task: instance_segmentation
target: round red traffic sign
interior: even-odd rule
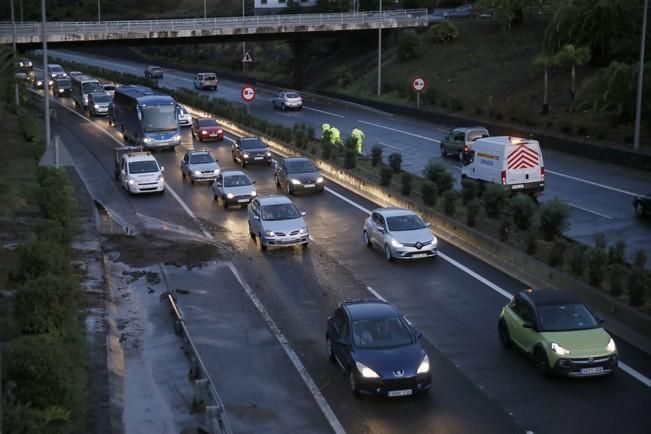
[[[241,95],[242,99],[247,102],[250,102],[255,98],[256,94],[255,90],[252,86],[248,85],[246,85],[242,88]]]
[[[425,88],[426,84],[425,80],[421,77],[417,76],[412,81],[412,87],[416,92],[420,92],[421,91]]]

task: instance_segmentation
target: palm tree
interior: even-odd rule
[[[542,113],[546,115],[549,111],[548,96],[548,68],[554,64],[554,56],[548,54],[543,51],[543,52],[537,55],[532,61],[532,65],[538,67],[542,66],[544,69],[544,87],[543,106]]]
[[[565,44],[553,57],[554,63],[562,66],[567,64],[571,65],[571,87],[570,92],[573,100],[576,93],[576,76],[575,67],[582,65],[590,61],[591,55],[590,49],[586,47],[576,47],[571,44]]]

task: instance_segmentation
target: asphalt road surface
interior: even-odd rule
[[[225,209],[212,198],[209,185],[184,183],[178,166],[186,149],[209,148],[224,170],[236,167],[230,156],[231,134],[223,142],[195,143],[186,128],[182,145],[175,150],[155,153],[160,164],[166,167],[167,192],[162,195],[129,196],[113,178],[112,148],[122,141],[119,133],[102,118],[88,120],[83,113],[74,110],[69,98],[56,99],[57,120],[53,125],[54,133],[60,135],[93,196],[111,206],[112,212],[135,227],[145,227],[153,221],[163,227],[214,240],[221,245],[221,258],[196,269],[196,277],[186,284],[191,291],[178,299],[235,427],[243,432],[331,432],[338,429],[351,433],[503,433],[531,431],[535,433],[647,433],[651,423],[651,358],[615,337],[625,369],[608,378],[567,379],[539,377],[532,363],[519,353],[502,349],[496,334],[496,318],[509,295],[524,288],[523,284],[440,240],[440,256],[433,260],[405,263],[388,263],[380,252],[367,249],[360,240],[362,222],[376,205],[330,182],[324,194],[295,196],[296,205],[305,212],[312,239],[309,249],[283,249],[261,252],[248,235],[245,208]],[[350,393],[345,375],[327,359],[324,338],[326,319],[340,300],[381,296],[397,306],[423,333],[422,340],[432,367],[433,387],[429,394],[402,399],[356,398]],[[271,168],[251,165],[247,169],[260,194],[276,192]]]
[[[621,167],[574,156],[546,148],[542,142],[546,172],[546,189],[540,201],[557,197],[566,202],[572,208],[571,223],[567,236],[593,246],[595,233],[603,232],[609,241],[625,240],[629,257],[638,249],[644,249],[651,258],[651,221],[637,218],[633,212],[632,199],[637,194],[651,194],[651,173]],[[444,161],[455,178],[460,182],[460,165],[457,159],[440,157],[439,145],[447,130],[458,125],[439,125],[381,112],[361,106],[324,98],[306,101],[303,111],[291,112],[273,111],[271,104],[272,90],[258,87],[256,99],[250,105],[251,114],[290,127],[298,122],[313,126],[319,135],[321,125],[326,122],[340,129],[343,137],[348,137],[353,128],[360,128],[366,133],[365,148],[382,143],[385,156],[395,151],[402,154],[404,169],[420,175],[427,162],[433,158]],[[142,76],[145,65],[117,59],[97,57],[66,51],[52,50],[50,55],[64,59]],[[240,94],[243,83],[221,80],[218,92],[197,91],[202,94],[226,99],[235,102],[242,102]],[[192,74],[168,69],[159,86],[169,88],[193,88]]]

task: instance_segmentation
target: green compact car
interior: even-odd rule
[[[545,289],[533,290],[529,289],[516,294],[508,305],[502,308],[498,323],[499,338],[503,346],[507,348],[514,346],[533,357],[537,369],[543,376],[552,373],[576,377],[607,375],[615,371],[618,363],[618,356],[615,342],[602,326],[603,319],[597,316],[584,304],[559,290],[553,289]]]

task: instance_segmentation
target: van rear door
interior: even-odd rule
[[[517,144],[507,147],[506,170],[506,185],[511,186],[512,189],[524,188],[524,184],[541,181],[542,177],[541,171],[542,161],[542,157],[538,142],[522,142],[521,144]]]

